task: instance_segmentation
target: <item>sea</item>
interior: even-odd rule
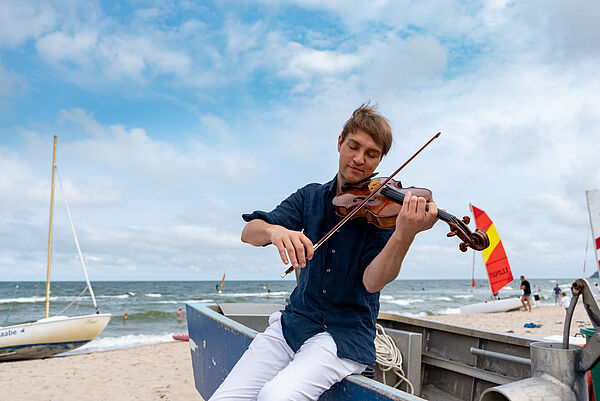
[[[172,334],[187,332],[186,313],[186,303],[193,302],[212,304],[235,302],[262,303],[285,303],[295,286],[295,281],[225,281],[220,293],[217,292],[218,281],[101,281],[91,283],[100,313],[110,313],[114,316],[106,329],[93,341],[68,353],[87,353],[173,341]],[[461,306],[490,300],[491,292],[487,280],[476,280],[473,288],[471,279],[464,280],[395,280],[382,290],[380,298],[380,311],[416,317],[459,314]],[[45,282],[5,282],[0,282],[0,327],[34,321],[44,317],[45,309]],[[88,291],[79,296],[85,289],[85,282],[58,282],[51,283],[50,316],[61,315],[71,316],[96,313]],[[529,279],[534,293],[539,295],[541,304],[554,305],[553,290],[556,283],[564,290],[568,290],[575,279],[561,278],[557,279]],[[500,290],[500,298],[506,298],[521,295],[520,281],[516,280]],[[178,307],[182,307],[183,319],[178,319]],[[127,312],[127,319],[122,318]]]

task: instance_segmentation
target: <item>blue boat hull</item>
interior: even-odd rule
[[[187,317],[192,361],[196,388],[204,399],[209,399],[247,349],[257,332],[218,313],[205,304],[199,303],[188,303],[187,308]],[[338,383],[320,397],[322,401],[344,400],[387,401],[416,401],[422,399],[359,375],[352,375]]]
[[[4,359],[16,360],[19,359],[35,359],[44,358],[61,353],[80,347],[89,342],[89,341],[80,341],[59,343],[37,344],[22,345],[5,347],[0,348],[0,362]]]

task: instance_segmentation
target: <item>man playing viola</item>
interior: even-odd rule
[[[294,290],[285,309],[270,316],[268,329],[258,335],[210,400],[316,400],[325,391],[348,375],[362,372],[366,366],[375,364],[375,324],[379,309],[379,295],[381,290],[398,276],[404,258],[417,233],[431,228],[436,220],[437,206],[431,201],[426,212],[426,200],[407,193],[394,230],[381,229],[363,219],[353,219],[343,226],[315,252],[313,245],[339,221],[331,201],[345,187],[370,178],[392,144],[391,128],[387,120],[368,104],[355,110],[338,137],[339,169],[332,181],[324,184],[309,184],[292,194],[271,212],[256,211],[242,216],[247,223],[242,232],[242,241],[259,247],[271,243],[278,248],[283,263],[300,269],[298,286]]]

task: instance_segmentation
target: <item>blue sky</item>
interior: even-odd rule
[[[78,280],[82,277],[62,201],[68,199],[92,280],[216,280],[226,271],[230,279],[277,279],[284,269],[273,247],[255,248],[239,243],[242,213],[257,209],[270,210],[291,192],[307,183],[329,181],[337,170],[336,140],[344,122],[358,105],[371,100],[390,119],[395,135],[394,147],[378,169],[382,175],[393,171],[431,136],[440,130],[443,136],[400,173],[403,184],[431,188],[439,206],[460,217],[469,213],[469,201],[487,212],[496,224],[515,276],[571,277],[593,272],[593,248],[584,253],[590,233],[584,191],[600,187],[600,171],[598,167],[600,68],[600,4],[580,1],[533,2],[487,1],[296,1],[142,2],[4,1],[0,5],[0,172],[0,280],[43,280],[45,273],[52,137],[58,135],[58,166],[65,192],[56,191],[53,278]],[[457,240],[444,238],[448,227],[441,221],[429,232],[418,235],[398,278],[469,278],[472,270],[472,253],[460,254]],[[476,257],[476,277],[486,277],[480,255]]]

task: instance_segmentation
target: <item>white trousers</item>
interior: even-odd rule
[[[224,381],[208,401],[234,400],[283,401],[317,400],[321,394],[350,374],[361,373],[367,365],[337,356],[337,348],[330,334],[326,332],[319,333],[306,341],[296,353],[287,345],[282,333],[281,312],[276,312],[269,317],[269,326],[264,332],[257,335],[241,358]]]

